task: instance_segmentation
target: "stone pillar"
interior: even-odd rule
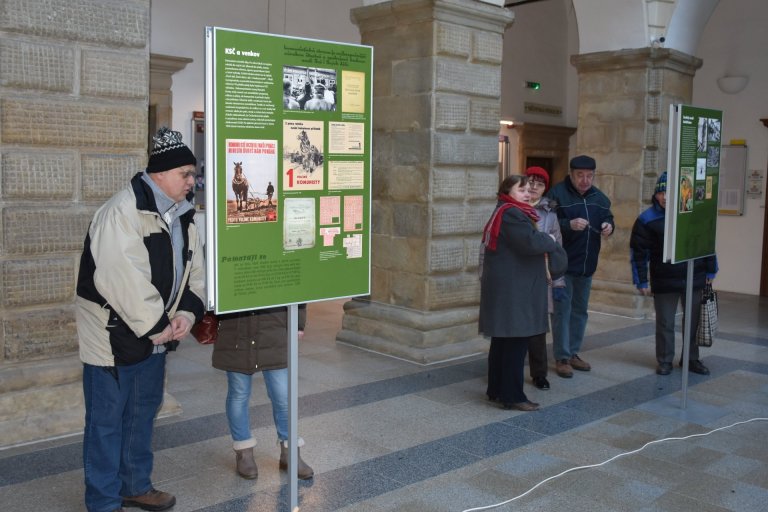
[[[570,60],[579,72],[579,104],[577,139],[574,154],[589,154],[597,160],[596,185],[611,198],[616,224],[616,232],[604,241],[592,290],[590,309],[635,317],[647,316],[652,310],[652,300],[638,296],[632,281],[629,259],[629,239],[632,226],[638,214],[649,205],[657,177],[666,169],[668,155],[669,105],[674,104],[689,104],[692,97],[693,77],[703,61],[678,51],[661,48],[640,49],[602,52],[573,56]]]
[[[149,41],[149,0],[31,0],[23,2],[1,2],[0,10],[0,323],[0,447],[78,431],[83,425],[81,366],[78,359],[74,307],[76,269],[88,224],[96,208],[127,181],[146,162]]]
[[[347,302],[338,341],[425,364],[466,356],[487,350],[487,344],[477,333],[477,321],[479,297],[478,258],[482,228],[493,209],[498,181],[497,169],[502,47],[502,34],[513,19],[511,11],[473,0],[395,0],[352,10],[352,19],[360,28],[363,43],[374,46],[373,107],[372,248],[372,293],[369,299]]]

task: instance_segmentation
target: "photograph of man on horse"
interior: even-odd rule
[[[309,137],[305,130],[301,130],[300,134],[296,137],[299,141],[299,150],[292,153],[290,159],[292,163],[300,164],[303,170],[310,173],[314,172],[317,167],[322,166],[323,162],[323,155],[315,145],[311,144]]]

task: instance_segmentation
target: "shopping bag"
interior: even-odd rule
[[[219,324],[218,319],[214,313],[210,312],[206,312],[200,322],[194,325],[191,331],[191,333],[200,344],[213,344],[217,341]]]
[[[700,316],[699,323],[696,335],[696,342],[698,346],[709,347],[711,346],[718,327],[718,313],[717,294],[709,283],[703,288],[700,310]]]

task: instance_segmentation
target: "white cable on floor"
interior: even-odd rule
[[[703,437],[719,431],[755,421],[768,421],[768,418],[760,417],[734,423],[726,426],[720,427],[705,433],[694,434],[683,437],[672,437],[651,441],[639,448],[631,451],[618,454],[603,462],[596,464],[574,467],[541,481],[525,492],[508,500],[496,504],[467,509],[461,512],[474,512],[496,508],[512,502],[527,495],[545,483],[560,477],[568,473],[583,469],[595,468],[604,465],[621,457],[634,454],[639,452],[651,445],[667,441],[680,440],[684,440],[696,437]]]

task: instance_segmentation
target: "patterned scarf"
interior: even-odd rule
[[[498,237],[502,221],[503,213],[510,208],[516,208],[521,211],[535,223],[540,219],[534,207],[526,203],[521,202],[506,194],[499,193],[498,198],[503,204],[499,205],[491,216],[483,231],[483,244],[489,249],[495,251]]]

